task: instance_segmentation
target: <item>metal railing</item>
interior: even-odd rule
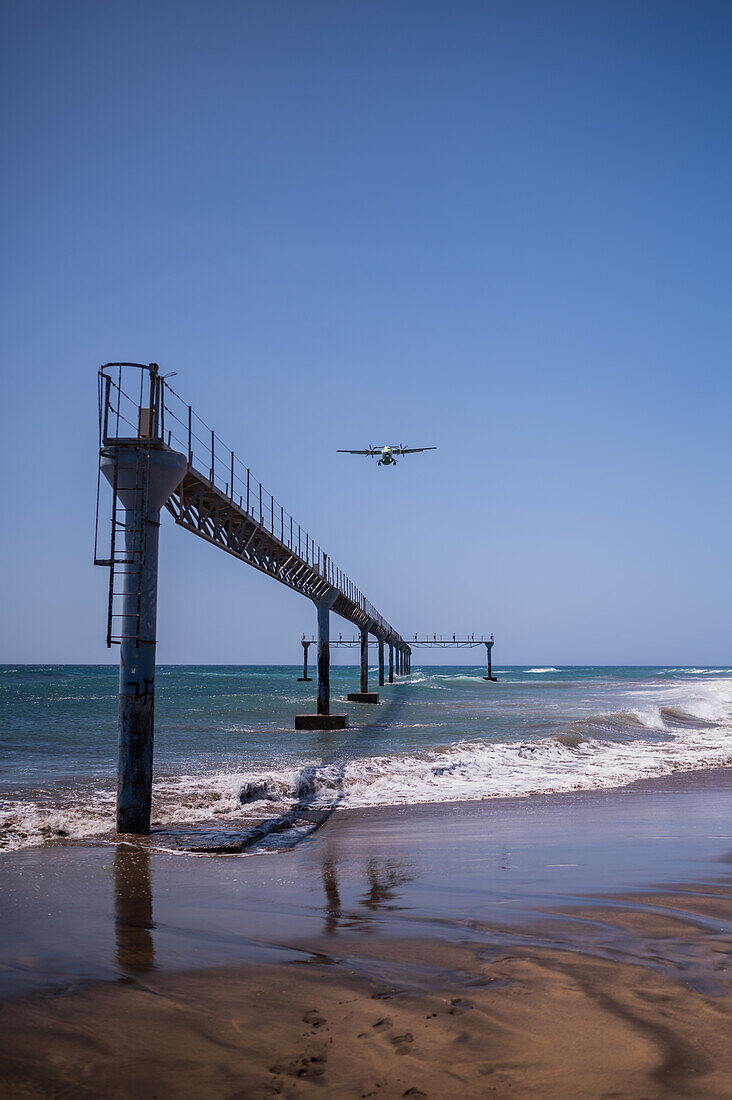
[[[463,638],[452,636],[437,635],[420,637],[416,635],[407,639],[403,639],[410,647],[437,648],[473,648],[488,644],[494,644],[493,634],[487,639],[481,633],[480,637],[473,635]],[[361,637],[345,638],[340,633],[338,638],[331,639],[330,646],[357,647],[361,644]],[[317,640],[315,635],[302,634],[301,643],[313,644]],[[378,638],[369,638],[369,645],[377,644]]]
[[[340,567],[336,565],[309,533],[260,482],[237,455],[171,386],[156,364],[108,363],[99,369],[99,431],[100,447],[145,441],[154,446],[166,446],[187,455],[189,470],[202,480],[207,481],[247,515],[254,523],[300,559],[384,629],[390,629],[384,619]]]

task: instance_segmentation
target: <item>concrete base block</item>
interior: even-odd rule
[[[496,682],[498,682],[497,677],[493,676],[484,676],[483,679],[487,681]]]
[[[296,682],[312,682],[312,678],[310,677],[298,677]]]
[[[359,692],[348,693],[347,697],[348,701],[372,704],[378,704],[378,693],[374,692],[367,692],[365,693]]]
[[[323,730],[327,731],[334,730],[343,729],[348,727],[348,714],[332,715],[307,714],[295,716],[295,730]]]

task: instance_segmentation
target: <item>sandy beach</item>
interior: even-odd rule
[[[728,992],[732,922],[732,779],[727,770],[709,770],[603,791],[459,804],[342,812],[292,851],[260,856],[189,856],[159,850],[160,837],[132,844],[61,845],[7,854],[0,863],[3,905],[0,986],[3,992],[0,1068],[3,1095],[14,1097],[420,1097],[499,1096],[604,1097],[730,1096],[732,1063],[727,1037],[732,1020]]]

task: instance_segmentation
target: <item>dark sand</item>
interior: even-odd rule
[[[732,778],[726,770],[680,775],[619,790],[479,803],[340,813],[291,853],[247,857],[189,856],[155,851],[154,845],[60,846],[0,858],[0,992],[0,1094],[10,1097],[432,1097],[508,1096],[635,1098],[732,1097],[732,1017],[728,992],[732,966]]]

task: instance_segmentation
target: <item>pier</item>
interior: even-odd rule
[[[94,561],[109,570],[107,645],[120,644],[117,830],[122,833],[146,833],[150,826],[153,755],[155,663],[159,524],[163,507],[172,515],[177,525],[280,582],[316,605],[317,681],[315,713],[295,716],[295,729],[345,729],[349,716],[330,712],[331,611],[357,628],[361,650],[360,690],[348,696],[352,701],[376,703],[379,695],[368,692],[368,645],[372,638],[380,648],[380,681],[383,685],[384,646],[389,646],[389,679],[410,669],[411,646],[322,548],[284,508],[202,418],[173,389],[156,364],[108,363],[99,369],[99,471]],[[102,551],[100,490],[102,475],[113,489],[108,544]],[[303,681],[309,681],[306,648]]]
[[[486,639],[482,634],[478,639],[474,634],[463,638],[433,634],[420,637],[416,634],[409,640],[409,652],[401,658],[397,654],[397,675],[408,674],[411,670],[411,651],[418,648],[433,649],[471,649],[482,646],[486,649],[487,674],[483,678],[488,681],[497,682],[497,678],[492,674],[492,650],[494,643],[493,633]],[[373,644],[368,640],[364,642],[363,635],[359,638],[339,638],[330,642],[331,648],[352,648],[359,647],[361,651],[360,667],[361,685],[360,693],[349,694],[347,699],[364,702],[377,702],[379,697],[363,699],[360,695],[368,692],[368,644]],[[297,680],[308,679],[308,647],[316,641],[303,635],[301,639],[304,654],[303,663],[303,676]],[[383,642],[379,639],[375,639],[378,646],[378,674],[380,687],[384,685],[384,655]],[[394,683],[394,670],[393,651],[390,646],[389,683]]]

